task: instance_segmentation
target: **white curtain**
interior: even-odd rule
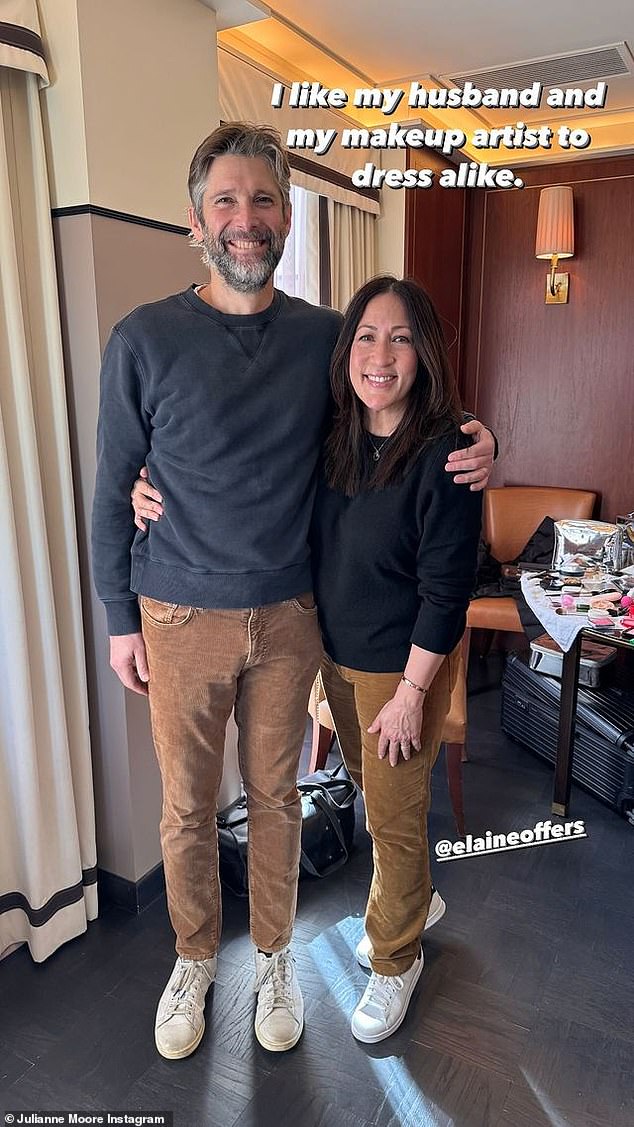
[[[26,941],[35,960],[42,961],[65,941],[81,933],[97,913],[95,830],[79,577],[56,278],[37,72],[42,77],[40,63],[29,71],[24,51],[19,49],[14,66],[3,53],[0,64],[0,955]]]
[[[331,306],[343,311],[355,291],[376,273],[376,217],[354,207],[328,200],[328,209],[331,279]]]
[[[292,222],[291,229],[286,241],[283,255],[274,275],[275,286],[291,296],[300,297],[313,304],[319,304],[320,295],[319,288],[320,265],[319,260],[319,197],[314,193],[292,185],[290,192],[292,211]]]

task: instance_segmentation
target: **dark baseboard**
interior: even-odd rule
[[[136,914],[144,910],[165,891],[163,864],[160,863],[136,882],[98,868],[98,890],[100,907],[114,905]]]

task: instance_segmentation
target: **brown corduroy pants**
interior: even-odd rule
[[[142,597],[140,601],[149,668],[149,697],[153,737],[163,784],[161,836],[170,919],[176,935],[176,951],[185,958],[202,959],[216,954],[220,937],[221,919],[216,822],[217,797],[222,776],[226,725],[233,708],[239,733],[239,763],[248,802],[248,847],[250,930],[254,943],[266,953],[282,949],[290,940],[295,915],[301,832],[301,807],[296,781],[306,722],[308,698],[322,655],[315,603],[310,595],[263,607],[240,610],[204,610]]]
[[[321,675],[339,742],[348,770],[364,794],[367,828],[373,844],[373,872],[365,920],[366,931],[372,945],[371,963],[374,971],[386,975],[400,975],[413,964],[420,946],[431,899],[431,880],[427,830],[431,771],[438,754],[444,722],[449,709],[452,685],[459,657],[456,651],[443,662],[425,698],[422,725],[421,752],[414,751],[409,761],[400,759],[396,767],[391,767],[387,759],[378,759],[378,736],[366,732],[385,703],[393,697],[402,673],[368,673],[337,665],[327,656],[322,660]]]

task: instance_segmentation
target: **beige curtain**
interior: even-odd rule
[[[49,85],[48,75],[39,25],[39,19],[36,0],[0,0],[0,67],[8,67],[21,70],[38,75],[42,86]]]
[[[376,217],[354,207],[328,200],[329,237],[331,272],[331,306],[343,311],[355,291],[376,273]]]
[[[4,54],[0,68],[0,955],[26,941],[36,962],[43,960],[65,941],[81,933],[97,914],[95,830],[78,565],[60,329],[50,211],[38,87],[39,64],[29,71],[21,47],[14,67]]]

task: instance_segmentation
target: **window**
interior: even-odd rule
[[[282,258],[274,274],[274,285],[291,296],[300,297],[318,305],[320,298],[319,285],[320,270],[319,251],[319,198],[316,194],[292,185],[290,191],[292,211],[292,222]]]

